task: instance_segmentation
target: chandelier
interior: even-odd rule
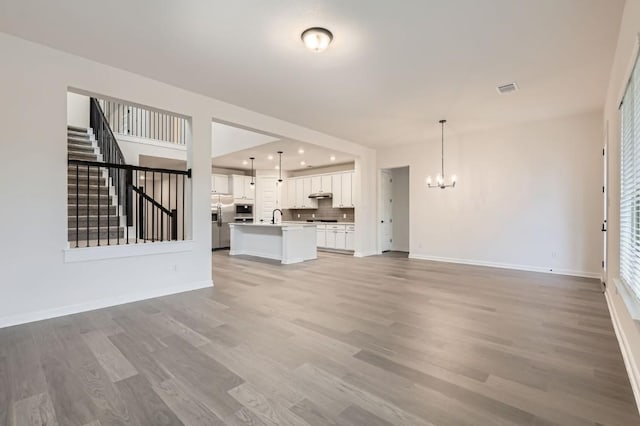
[[[444,168],[444,126],[447,121],[443,119],[439,121],[442,127],[441,152],[441,172],[436,177],[436,182],[433,184],[431,176],[427,177],[426,181],[428,188],[437,188],[444,189],[449,187],[454,188],[456,184],[456,176],[452,175],[449,185],[446,182]]]

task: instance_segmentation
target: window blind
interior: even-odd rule
[[[632,290],[636,297],[640,300],[640,73],[639,58],[635,65],[621,105],[621,186],[620,209],[620,270],[621,278],[628,287]]]

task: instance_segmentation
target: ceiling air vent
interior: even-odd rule
[[[502,94],[506,94],[514,92],[518,90],[519,88],[516,82],[512,83],[511,83],[499,86],[497,88],[498,93]]]

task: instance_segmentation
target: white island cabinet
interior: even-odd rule
[[[317,236],[315,224],[299,223],[281,223],[277,224],[261,223],[229,223],[231,236],[230,255],[247,255],[276,260],[280,260],[282,264],[293,264],[317,258]]]

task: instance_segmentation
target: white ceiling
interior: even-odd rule
[[[240,1],[204,0],[113,0],[94,4],[83,0],[1,0],[0,5],[0,30],[182,87],[343,138],[371,146],[378,146],[416,142],[439,134],[438,118],[448,118],[451,132],[456,133],[593,110],[602,107],[624,0],[406,0],[401,2],[362,0],[250,0]],[[325,26],[334,33],[334,41],[326,52],[318,54],[307,51],[298,37],[309,26]],[[506,96],[498,96],[495,86],[514,81],[518,82],[522,91]]]
[[[243,129],[214,122],[212,125],[212,157],[222,156],[233,152],[275,141],[281,138],[266,135]]]
[[[332,151],[317,145],[287,140],[280,140],[238,151],[222,156],[217,156],[212,159],[213,166],[223,168],[250,170],[250,157],[255,157],[254,166],[256,170],[275,170],[275,166],[279,164],[277,151],[282,151],[282,171],[291,171],[353,162],[355,158],[351,155],[336,151]],[[270,160],[267,156],[274,157]],[[335,160],[330,160],[333,155]],[[247,164],[242,163],[247,160]],[[303,153],[298,152],[302,149]],[[301,161],[305,162],[304,166]]]

